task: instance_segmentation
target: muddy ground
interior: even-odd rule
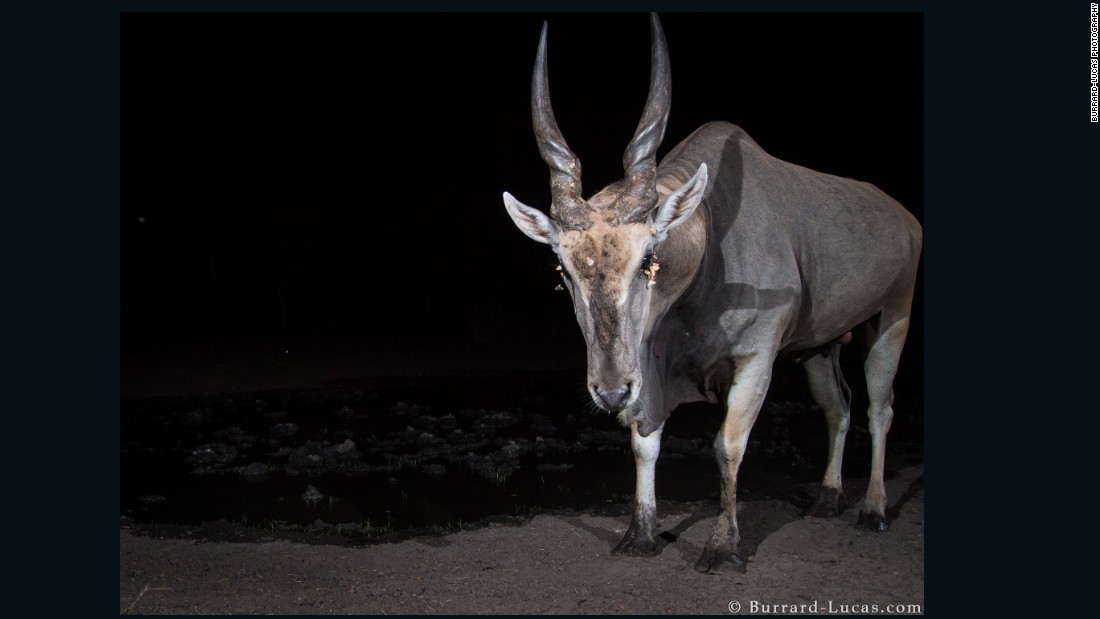
[[[911,612],[924,609],[923,411],[919,397],[898,398],[888,454],[887,485],[892,523],[889,533],[874,534],[856,525],[857,502],[865,488],[869,454],[865,415],[854,413],[845,460],[846,508],[838,519],[807,518],[825,459],[825,422],[800,389],[777,381],[752,436],[738,491],[747,571],[718,570],[702,575],[692,569],[716,517],[718,477],[709,446],[722,412],[706,404],[683,407],[667,424],[657,475],[663,550],[653,558],[627,558],[610,554],[628,525],[634,473],[627,432],[566,387],[577,378],[566,374],[342,380],[304,389],[124,400],[121,419],[120,612],[136,614],[307,614],[612,613],[729,614],[735,602],[740,614],[800,611],[824,613]],[[853,411],[865,411],[857,396]]]

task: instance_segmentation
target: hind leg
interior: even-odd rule
[[[838,504],[842,491],[842,464],[846,433],[849,427],[851,394],[842,374],[839,363],[840,341],[829,344],[824,353],[807,358],[803,363],[814,401],[824,410],[829,436],[829,449],[828,462],[819,497],[810,514],[816,517],[835,517],[838,513]]]
[[[869,349],[865,370],[869,398],[868,423],[872,441],[872,461],[869,484],[860,513],[859,520],[873,530],[883,532],[890,528],[885,516],[886,498],[884,483],[884,470],[886,439],[893,416],[893,383],[909,326],[908,307],[906,303],[906,312],[902,315],[889,316],[885,310],[878,318],[868,323],[868,339]]]

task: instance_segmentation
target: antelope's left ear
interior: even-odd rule
[[[664,240],[669,230],[687,220],[701,202],[708,182],[708,173],[706,164],[701,164],[697,172],[683,185],[670,195],[656,211],[654,217],[653,226],[657,233],[658,241]]]
[[[503,192],[503,198],[506,209],[516,225],[522,232],[532,239],[539,242],[549,244],[553,246],[557,245],[560,228],[554,221],[541,212],[518,201],[509,192]]]

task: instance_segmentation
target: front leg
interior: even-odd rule
[[[631,523],[623,539],[614,549],[614,553],[637,556],[647,556],[656,554],[659,548],[655,538],[655,531],[657,526],[655,488],[655,467],[660,449],[660,441],[663,430],[663,424],[648,436],[643,438],[639,433],[637,422],[631,424],[631,443],[636,466],[636,489]]]
[[[727,399],[727,412],[725,420],[715,441],[715,453],[722,479],[719,514],[711,536],[695,566],[696,571],[706,572],[724,562],[732,564],[735,569],[744,571],[744,560],[737,554],[740,537],[736,514],[736,497],[737,475],[748,440],[750,431],[758,415],[770,382],[770,371],[774,355],[757,355],[746,359],[737,359],[735,377]]]

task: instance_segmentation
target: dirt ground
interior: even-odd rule
[[[659,514],[666,544],[657,556],[649,558],[616,557],[610,553],[629,523],[629,516],[609,517],[583,513],[539,515],[518,526],[494,524],[475,530],[362,547],[286,542],[206,542],[138,536],[126,524],[120,528],[120,612],[126,614],[588,614],[771,614],[805,611],[823,614],[886,613],[914,614],[924,611],[924,509],[923,466],[904,468],[887,483],[892,524],[889,533],[876,534],[857,526],[855,506],[830,521],[802,517],[783,501],[763,500],[741,503],[743,550],[752,548],[746,572],[696,573],[693,568],[714,522],[716,506],[705,502],[667,506]]]
[[[590,614],[753,615],[810,612],[817,614],[913,614],[924,611],[924,477],[923,450],[897,452],[905,441],[920,445],[920,433],[905,440],[893,440],[888,463],[904,462],[887,477],[891,531],[875,534],[856,525],[858,505],[849,505],[838,518],[825,520],[802,517],[813,487],[806,487],[801,502],[761,487],[738,503],[742,554],[747,556],[747,572],[696,573],[693,567],[715,522],[717,497],[679,502],[658,497],[662,549],[656,557],[625,557],[611,554],[630,522],[624,509],[541,510],[512,524],[493,522],[443,535],[425,535],[390,543],[352,544],[344,541],[237,529],[239,523],[220,522],[232,534],[210,534],[205,528],[181,526],[171,530],[122,518],[119,533],[119,611],[126,615],[251,615]],[[165,415],[177,440],[190,431],[219,430],[222,424],[240,423],[217,412],[207,426],[191,429],[179,423],[190,407]],[[185,366],[157,383],[144,374],[124,385],[154,385],[162,395],[168,383],[201,392],[211,390],[179,381]],[[866,468],[848,466],[845,478],[846,497],[857,502],[866,486]],[[799,412],[770,415],[782,430],[804,418]],[[309,409],[292,404],[285,419],[296,419],[306,431]],[[900,411],[891,435],[921,427]],[[385,415],[381,412],[354,439],[362,443]],[[849,433],[849,453],[867,440],[856,430]],[[574,440],[578,430],[553,417],[559,431]],[[383,409],[401,394],[383,392],[376,400]],[[755,432],[763,439],[783,436],[765,425]],[[268,387],[280,383],[271,377],[249,386]],[[815,429],[821,418],[812,413],[804,423]],[[333,433],[344,422],[326,414]],[[764,440],[755,462],[768,460]],[[167,445],[142,443],[143,449],[163,450]],[[551,400],[543,408],[570,410]],[[795,424],[790,433],[801,435],[803,428]],[[553,376],[547,382],[558,386],[563,380]],[[124,431],[123,439],[144,438]],[[443,391],[444,400],[456,399],[450,391]],[[812,456],[814,472],[822,457]]]

